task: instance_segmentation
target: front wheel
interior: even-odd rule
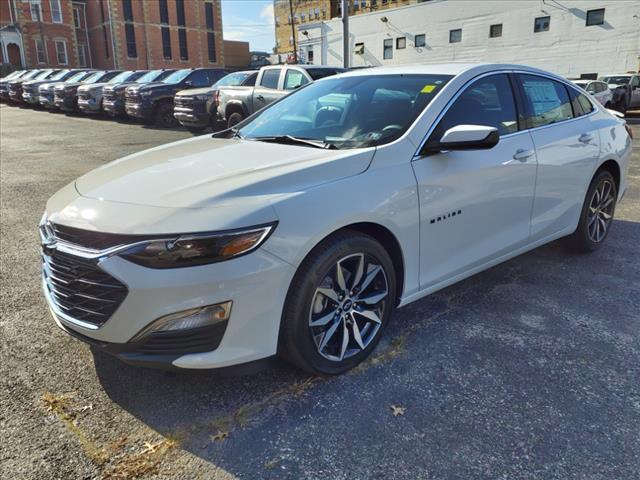
[[[161,128],[171,128],[176,127],[178,123],[173,114],[173,105],[168,102],[159,105],[156,109],[154,117],[154,121],[155,125]]]
[[[229,116],[228,121],[228,125],[227,123],[228,128],[231,128],[239,123],[244,120],[244,116],[241,113],[235,112]]]
[[[289,291],[283,313],[280,342],[280,353],[297,366],[313,374],[334,375],[342,373],[356,366],[370,354],[380,339],[395,307],[396,278],[392,261],[386,250],[371,237],[356,232],[346,231],[330,237],[315,248],[303,263],[296,274]]]
[[[585,199],[576,231],[565,240],[566,245],[572,250],[585,253],[594,251],[600,247],[608,235],[613,220],[617,199],[617,189],[614,177],[607,171],[603,170],[598,172],[592,181]]]

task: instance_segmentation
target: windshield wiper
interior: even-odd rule
[[[297,137],[289,135],[280,135],[278,136],[261,136],[245,138],[248,140],[252,140],[273,143],[294,144],[316,147],[314,148],[329,149],[337,149],[336,145],[332,143],[324,142],[325,141]]]

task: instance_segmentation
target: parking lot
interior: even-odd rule
[[[310,378],[282,364],[247,377],[222,377],[214,372],[172,373],[129,367],[76,341],[56,328],[41,294],[37,225],[49,196],[81,174],[130,153],[190,136],[187,132],[154,129],[140,125],[0,105],[1,301],[2,358],[0,363],[2,451],[0,458],[0,477],[18,479],[83,478],[278,479],[640,479],[640,158],[640,120],[631,118],[636,139],[626,198],[617,208],[615,224],[605,247],[593,255],[570,255],[556,242],[491,269],[400,310],[371,360],[345,376],[327,379]]]

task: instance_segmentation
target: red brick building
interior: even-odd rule
[[[220,0],[0,0],[0,62],[28,68],[41,66],[60,67],[89,67],[105,69],[135,69],[202,67],[225,66]]]

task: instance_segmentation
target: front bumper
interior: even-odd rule
[[[125,102],[125,111],[128,116],[140,119],[151,120],[153,111],[151,106],[147,106],[139,103],[135,103]]]
[[[116,116],[125,114],[125,108],[124,101],[120,100],[103,100],[103,110],[112,116]]]
[[[10,90],[9,93],[9,97],[11,101],[16,102],[23,102],[22,94],[22,90]]]
[[[67,96],[60,96],[56,94],[54,98],[54,106],[64,111],[74,111],[76,108],[76,104],[75,97]]]
[[[78,108],[84,113],[88,113],[92,114],[99,113],[101,109],[101,103],[98,99],[94,98],[78,98]]]
[[[278,331],[285,296],[294,273],[294,268],[261,248],[251,254],[224,262],[204,266],[166,270],[155,270],[136,265],[116,256],[99,260],[99,268],[128,286],[128,294],[110,318],[97,328],[79,324],[66,317],[49,294],[47,284],[43,281],[45,296],[57,324],[70,334],[129,363],[138,365],[198,369],[220,368],[247,363],[274,356],[277,350]],[[139,341],[130,342],[136,335],[156,319],[179,311],[229,301],[234,301],[229,321],[208,327],[202,327],[202,331],[177,331],[165,334],[153,333]]]
[[[46,95],[40,94],[38,98],[38,101],[40,105],[46,108],[55,108],[55,100],[53,95],[52,94]]]
[[[195,112],[190,109],[176,106],[174,109],[174,116],[178,122],[184,126],[191,127],[199,127],[204,128],[210,126],[210,117],[208,113],[204,112]]]
[[[27,92],[23,92],[22,97],[23,101],[30,104],[35,105],[39,104],[39,95],[36,93]]]

